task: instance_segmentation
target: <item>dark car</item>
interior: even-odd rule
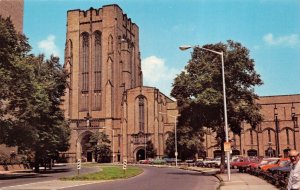
[[[289,163],[285,166],[281,166],[275,167],[268,169],[268,180],[273,184],[277,186],[286,186],[286,185],[290,171],[291,170],[290,163]]]

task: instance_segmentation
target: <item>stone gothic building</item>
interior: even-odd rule
[[[86,144],[90,136],[97,131],[103,131],[110,136],[113,157],[113,161],[121,161],[126,158],[129,161],[135,161],[145,158],[145,145],[147,141],[151,141],[157,151],[157,156],[161,157],[164,155],[165,143],[169,133],[174,130],[174,120],[172,116],[177,115],[177,106],[175,102],[163,94],[157,88],[143,86],[143,77],[141,69],[141,64],[139,44],[139,29],[137,25],[131,21],[118,5],[108,5],[98,9],[91,8],[85,11],[79,10],[71,10],[67,12],[67,26],[64,68],[70,73],[69,84],[64,98],[65,100],[63,107],[66,117],[70,122],[70,127],[72,130],[70,143],[72,144],[66,155],[72,163],[77,159],[85,158],[89,161],[93,161],[93,151],[88,149]]]

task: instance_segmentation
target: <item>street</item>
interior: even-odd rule
[[[4,187],[14,186],[23,185],[31,183],[34,183],[46,181],[55,180],[62,177],[67,176],[76,175],[77,169],[76,171],[76,166],[71,164],[66,165],[58,166],[53,167],[53,170],[44,172],[41,169],[41,174],[31,175],[33,174],[23,174],[22,177],[15,175],[9,175],[9,177],[4,178],[0,178],[0,190],[5,189]],[[83,167],[80,173],[84,173],[98,171],[100,170],[98,168],[84,167]]]
[[[32,189],[61,189],[84,190],[129,190],[171,190],[196,190],[200,189],[211,190],[215,190],[219,184],[219,180],[213,176],[205,176],[198,172],[184,170],[171,168],[143,167],[144,171],[141,175],[128,179],[116,180],[112,181],[90,182],[86,183],[78,182],[61,182],[56,180],[58,175],[63,176],[71,173],[67,173],[69,172],[56,174],[54,175],[50,174],[46,177],[42,177],[42,180],[40,177],[27,179],[14,179],[2,181],[0,183],[1,190]],[[23,185],[16,185],[21,184]]]
[[[84,186],[80,186],[75,188],[69,188],[75,190],[82,190],[86,189],[91,190],[121,190],[119,189],[126,190],[171,190],[169,189],[176,190],[197,190],[201,189],[210,190],[215,190],[219,183],[218,179],[213,176],[204,176],[197,172],[171,168],[143,167],[144,173],[136,177],[130,179],[124,180],[120,180],[109,182],[97,184],[93,184]]]

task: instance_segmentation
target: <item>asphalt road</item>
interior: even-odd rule
[[[41,173],[33,175],[34,174],[27,174],[19,176],[20,175],[9,175],[9,173],[6,177],[0,178],[0,190],[4,187],[20,185],[25,184],[40,182],[47,181],[55,180],[60,178],[66,176],[76,175],[77,173],[76,165],[74,164],[69,165],[57,166],[53,167],[53,170],[44,172],[41,169]],[[99,171],[99,168],[91,167],[82,167],[81,171],[79,172],[83,173]]]
[[[213,176],[205,176],[198,172],[184,170],[172,168],[143,167],[144,171],[141,175],[129,179],[123,180],[118,180],[114,181],[91,184],[69,188],[65,189],[80,190],[201,190],[215,190],[219,184],[219,180]]]

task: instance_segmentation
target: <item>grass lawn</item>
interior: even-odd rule
[[[131,166],[127,166],[127,170],[124,172],[122,168],[122,166],[101,166],[97,165],[103,170],[95,173],[83,174],[82,174],[75,176],[60,178],[62,180],[109,180],[116,179],[129,178],[137,175],[143,172],[144,171],[140,168]],[[90,166],[95,166],[95,164],[93,164]]]

